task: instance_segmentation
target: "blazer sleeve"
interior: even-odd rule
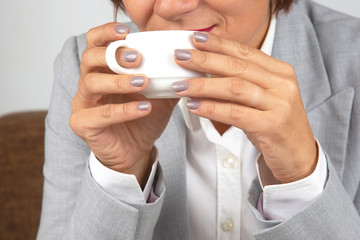
[[[56,59],[54,66],[54,73],[55,77],[49,110],[46,118],[45,147],[45,161],[43,170],[44,178],[44,187],[41,217],[37,240],[74,239],[78,240],[105,239],[152,239],[154,229],[161,210],[165,193],[165,189],[161,167],[159,165],[156,175],[156,183],[155,194],[160,197],[152,204],[134,204],[118,201],[105,193],[92,178],[88,164],[90,151],[86,144],[72,131],[69,125],[69,119],[71,112],[71,101],[76,93],[80,70],[79,42],[85,42],[79,38],[73,37],[66,42],[61,52]]]
[[[335,169],[331,162],[332,161],[328,161],[328,178],[323,192],[317,198],[291,218],[285,221],[265,220],[257,210],[256,206],[261,187],[257,179],[254,180],[249,192],[249,199],[250,207],[256,217],[260,230],[254,234],[256,240],[266,240],[275,239],[279,240],[292,239],[302,239],[315,240],[324,239],[328,240],[333,239],[358,239],[360,235],[360,217],[352,199],[350,198],[337,174]]]

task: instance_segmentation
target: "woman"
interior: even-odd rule
[[[360,193],[358,189],[360,178],[360,122],[359,73],[354,67],[360,64],[360,35],[359,31],[360,21],[325,8],[310,1],[230,0],[225,1],[209,0],[113,0],[115,6],[126,10],[136,27],[130,24],[132,31],[171,30],[198,30],[193,39],[196,50],[178,49],[174,54],[177,63],[182,67],[208,73],[212,78],[186,80],[171,85],[177,94],[190,100],[178,103],[178,99],[147,99],[138,93],[146,88],[148,80],[144,75],[116,75],[108,69],[104,58],[106,47],[109,42],[126,38],[131,28],[123,24],[109,23],[91,30],[85,36],[69,39],[55,64],[55,80],[52,100],[47,119],[45,177],[43,207],[38,239],[356,239],[360,234]],[[118,52],[118,63],[125,67],[136,67],[141,61],[141,54],[134,49],[125,49]]]

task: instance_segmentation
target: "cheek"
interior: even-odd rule
[[[266,24],[268,18],[269,4],[269,0],[246,0],[240,1],[232,0],[230,5],[223,4],[222,9],[223,16],[225,20],[226,30],[226,35],[224,37],[244,43],[246,43],[254,37]]]
[[[209,5],[214,10],[220,13],[231,15],[242,15],[248,11],[252,8],[252,6],[256,4],[256,2],[263,2],[264,0],[214,0],[209,0],[207,1]]]
[[[124,0],[123,2],[128,14],[128,15],[131,19],[138,27],[141,32],[146,27],[147,23],[152,15],[153,13],[153,8],[155,0]]]

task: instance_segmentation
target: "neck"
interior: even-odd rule
[[[263,23],[256,33],[254,35],[247,43],[249,46],[259,49],[260,49],[266,37],[270,23],[272,15],[272,12],[270,7],[265,18],[264,19]]]

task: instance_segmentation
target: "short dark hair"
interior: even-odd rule
[[[273,13],[277,14],[278,13],[282,10],[286,11],[287,13],[290,9],[291,5],[294,1],[295,0],[270,0],[272,8],[273,8]],[[115,18],[119,10],[121,10],[124,12],[126,12],[126,10],[122,0],[111,0],[114,6],[115,12]]]
[[[280,12],[278,11],[285,10],[283,11],[287,12],[289,11],[291,6],[294,1],[295,0],[270,0],[272,8],[273,8],[273,13],[276,14]]]

